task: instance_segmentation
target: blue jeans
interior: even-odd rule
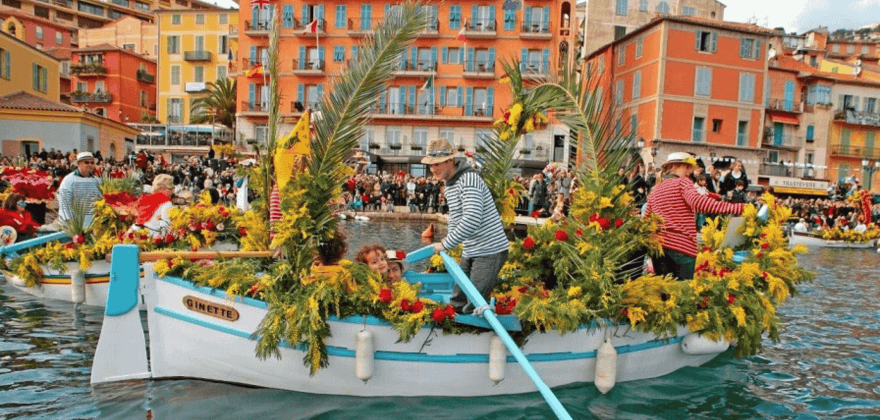
[[[499,273],[508,257],[508,251],[506,249],[500,253],[476,257],[462,257],[460,265],[465,275],[469,277],[471,281],[480,294],[488,301],[489,295],[493,289]],[[471,313],[475,307],[467,298],[460,288],[456,285],[453,290],[450,300],[450,304],[454,307],[456,311],[463,313]]]

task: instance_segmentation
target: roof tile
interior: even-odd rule
[[[79,108],[37,96],[31,93],[24,91],[18,91],[4,96],[0,96],[0,109],[18,109],[25,110],[48,111],[77,112],[82,112]]]

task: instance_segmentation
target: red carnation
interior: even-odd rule
[[[444,310],[445,314],[449,317],[454,318],[455,314],[454,308],[450,305],[447,304]]]
[[[763,258],[763,254],[762,253],[758,253],[756,256],[757,259],[761,259]]]
[[[595,222],[597,222],[599,218],[600,217],[598,213],[594,213],[589,217],[589,221],[590,223]]]
[[[204,225],[206,230],[213,231],[216,226],[213,222],[213,221],[208,220]]]
[[[166,234],[164,238],[164,240],[165,242],[170,244],[171,243],[175,240],[175,237],[171,234]]]
[[[76,245],[73,243],[66,243],[65,245],[65,249],[71,249],[76,248]]]
[[[575,235],[578,237],[582,237],[583,235],[583,233],[581,229],[579,227],[577,230],[576,228]]]
[[[71,239],[77,244],[83,244],[85,241],[85,239],[83,235],[76,235]]]
[[[239,230],[239,232],[240,236],[244,237],[247,236],[247,231],[244,227],[240,227]]]
[[[438,307],[434,309],[431,316],[434,321],[434,322],[439,323],[443,322],[445,320],[447,316],[446,312],[442,309]]]
[[[174,265],[174,261],[169,259],[167,264],[169,268],[172,268]]]
[[[529,250],[533,249],[535,245],[535,240],[530,237],[528,237],[523,240],[522,245],[525,249]]]
[[[736,298],[736,296],[735,295],[729,295],[728,300],[728,304],[733,304]]]
[[[625,221],[621,218],[617,218],[614,223],[615,227],[620,227],[624,222]]]
[[[568,233],[563,230],[559,229],[561,230],[557,230],[555,234],[555,238],[559,241],[566,241],[570,238],[569,237]]]
[[[761,233],[760,237],[763,238],[764,238],[768,235],[765,233]]]
[[[390,303],[393,299],[393,297],[391,289],[389,289],[385,288],[380,291],[379,296],[380,300],[384,303]]]
[[[531,217],[536,218],[538,218],[540,215],[540,210],[536,210],[531,213]]]
[[[163,241],[163,238],[159,237],[157,237],[153,239],[155,245],[159,246],[162,245]]]
[[[417,301],[413,304],[412,304],[410,308],[412,313],[417,314],[423,311],[424,307],[424,305],[421,301]]]
[[[529,291],[527,286],[523,286],[519,288],[518,287],[518,291],[523,294]]]
[[[408,299],[403,299],[400,304],[400,308],[404,311],[409,311],[410,309],[410,303]]]
[[[762,278],[766,280],[768,278],[769,274],[765,271],[763,272],[762,273]]]
[[[512,188],[511,187],[508,191],[508,192],[510,195],[514,195],[515,194],[515,190]]]
[[[597,221],[603,231],[610,227],[610,219],[602,217],[599,217]]]
[[[397,250],[395,254],[395,257],[399,260],[404,260],[406,257],[406,253],[402,250]]]
[[[768,243],[763,243],[759,246],[763,249],[768,249],[770,246],[770,244]]]

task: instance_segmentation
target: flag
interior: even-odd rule
[[[253,67],[245,72],[246,79],[247,78],[260,78],[264,75],[263,67],[262,63],[258,63]]]
[[[267,6],[271,1],[272,0],[253,0],[252,4],[260,8],[263,8]]]
[[[310,111],[306,110],[290,133],[281,139],[278,143],[274,158],[276,177],[278,187],[282,190],[290,179],[298,162],[302,162],[304,158],[310,154]]]
[[[420,92],[425,90],[432,89],[433,89],[434,85],[434,77],[435,76],[431,75],[422,86],[419,90]]]
[[[466,40],[465,33],[466,26],[463,25],[456,38],[457,41],[464,41]]]
[[[315,19],[305,27],[304,33],[317,33],[318,29],[318,21],[319,20]]]

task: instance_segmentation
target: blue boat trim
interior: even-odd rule
[[[478,363],[489,363],[489,354],[473,354],[433,355],[421,353],[380,351],[375,351],[374,356],[376,360],[430,363],[450,363],[455,364]],[[219,324],[185,314],[160,306],[155,306],[154,312],[168,317],[230,335],[254,341],[252,334],[229,326]],[[530,362],[554,362],[596,358],[596,351],[582,352],[539,353],[525,355]],[[655,340],[638,344],[615,347],[618,354],[637,352],[666,346],[679,344],[683,337],[675,337],[667,340]],[[355,358],[355,351],[349,348],[328,346],[327,351],[329,356]],[[305,347],[302,343],[294,347],[286,342],[281,342],[282,347],[304,351]],[[514,356],[507,356],[507,363],[516,363]]]
[[[212,296],[237,302],[262,309],[268,309],[268,303],[257,299],[236,296],[234,299],[229,296],[223,291],[219,289],[203,286],[197,286],[193,282],[177,277],[168,276],[162,277],[155,276],[157,280],[166,282],[181,287]],[[382,320],[370,315],[364,316],[353,316],[342,318],[341,319],[331,315],[327,320],[338,322],[371,325],[387,326],[391,325],[388,321]],[[603,324],[595,320],[588,323],[585,323],[578,327],[577,331],[594,330],[606,327],[621,326],[625,326],[629,323],[621,323],[606,319]],[[511,325],[516,316],[512,315],[496,315],[500,320],[507,318],[511,318]],[[425,329],[430,329],[431,327],[426,325],[421,328]]]
[[[105,310],[105,316],[118,316],[123,315],[136,308],[139,300],[138,290],[140,277],[138,249],[136,245],[118,245],[113,248],[107,304]]]

